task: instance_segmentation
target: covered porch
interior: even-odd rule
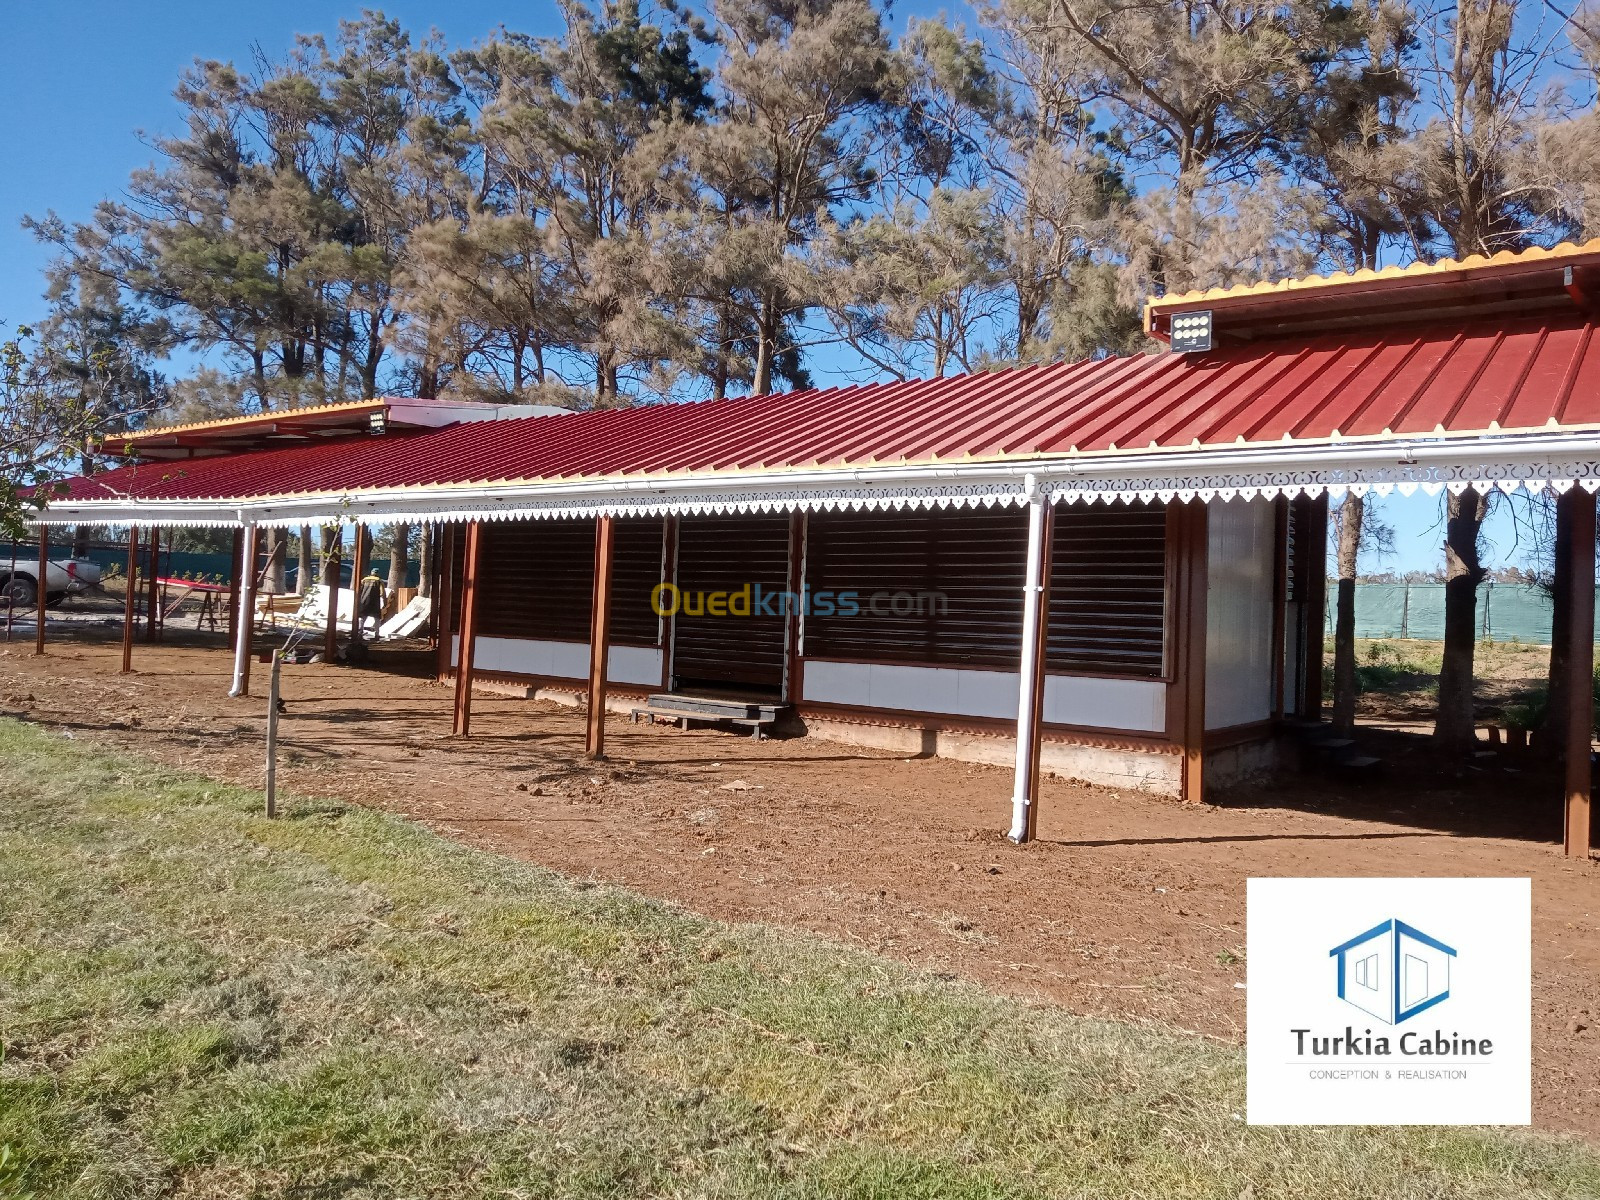
[[[75,484],[36,515],[39,522],[233,527],[251,563],[262,529],[330,524],[424,523],[439,528],[437,674],[455,680],[454,733],[471,735],[474,683],[489,678],[573,687],[587,702],[587,755],[605,755],[607,700],[714,687],[790,704],[804,722],[880,729],[938,753],[981,738],[1013,768],[1011,839],[1025,842],[1037,832],[1039,777],[1045,769],[1204,801],[1209,786],[1266,768],[1287,722],[1316,720],[1321,705],[1322,576],[1329,501],[1351,492],[1555,492],[1573,586],[1571,680],[1590,678],[1594,561],[1594,491],[1600,484],[1600,357],[1580,282],[1600,265],[1600,248],[1568,248],[1471,263],[1151,301],[1146,319],[1156,337],[1203,313],[1207,339],[1186,352],[998,371],[964,377],[647,408],[494,420],[346,441],[122,468]],[[1570,689],[1564,841],[1574,856],[1590,851],[1588,686]],[[249,692],[250,621],[237,621],[232,692]],[[700,602],[662,612],[648,600],[663,584]],[[746,590],[783,597],[778,607],[737,612]],[[248,578],[237,589],[240,612],[254,611]],[[858,603],[886,592],[886,612]]]

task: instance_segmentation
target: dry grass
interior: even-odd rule
[[[366,810],[301,803],[288,819],[266,822],[255,794],[88,749],[12,721],[0,724],[0,1197],[518,1197],[553,1196],[1004,1197],[1591,1197],[1600,1193],[1600,1155],[1573,1142],[1466,1129],[1270,1130],[1242,1124],[1243,1062],[1233,1049],[1144,1027],[1086,1020],[1005,1000],[802,935],[716,924],[649,901],[461,848],[407,823]]]

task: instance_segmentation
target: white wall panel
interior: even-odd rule
[[[1147,733],[1163,733],[1166,728],[1166,683],[1156,680],[1081,677],[1049,675],[1046,680],[1043,714],[1045,722]]]
[[[1265,502],[1213,500],[1209,505],[1206,683],[1205,697],[1207,729],[1219,729],[1269,719],[1272,707],[1272,617],[1275,520],[1273,506]]]
[[[1018,673],[950,668],[854,663],[807,659],[804,667],[804,701],[950,715],[1016,719],[1020,686]],[[1157,681],[1048,675],[1044,703],[1045,721],[1133,732],[1161,732],[1165,727],[1165,685]]]
[[[608,652],[607,677],[609,682],[635,685],[659,689],[663,678],[663,652],[660,648],[613,645]],[[585,655],[585,675],[587,672],[587,655]]]
[[[806,659],[803,666],[803,699],[861,707],[871,707],[870,680],[870,666],[865,664],[814,660]]]
[[[536,675],[579,681],[587,680],[590,647],[585,643],[487,637],[477,639],[475,669],[487,672]],[[608,682],[659,688],[662,677],[662,651],[656,648],[613,645],[608,653]],[[452,664],[459,663],[459,635],[452,638]]]

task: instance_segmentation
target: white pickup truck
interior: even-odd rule
[[[99,587],[101,579],[101,568],[88,559],[67,558],[47,561],[45,596],[47,606],[58,604],[68,596],[78,595]],[[36,606],[38,597],[38,560],[17,559],[14,568],[8,557],[0,560],[0,610],[9,605],[19,608]]]

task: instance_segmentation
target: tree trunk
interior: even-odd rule
[[[1350,493],[1341,506],[1340,534],[1337,552],[1337,589],[1333,692],[1331,713],[1333,729],[1345,737],[1354,731],[1357,697],[1355,650],[1355,589],[1364,514],[1364,498]]]
[[[771,392],[779,324],[775,304],[769,300],[765,300],[758,318],[757,335],[758,344],[752,389],[753,395],[765,395]]]
[[[389,567],[387,586],[391,596],[407,585],[411,531],[410,524],[401,523],[393,527],[392,548]]]
[[[1438,707],[1434,736],[1438,748],[1456,754],[1470,753],[1476,741],[1473,703],[1476,626],[1476,589],[1485,574],[1479,560],[1478,545],[1482,522],[1487,513],[1487,499],[1471,488],[1449,497],[1446,543],[1445,619],[1443,656],[1439,680]]]
[[[286,529],[270,529],[266,531],[265,545],[267,556],[267,568],[262,591],[270,595],[282,595],[287,591],[286,574],[289,535]]]
[[[423,523],[420,527],[418,542],[418,559],[419,571],[418,596],[431,597],[431,579],[433,568],[435,537],[435,526],[431,523]]]
[[[1578,497],[1589,495],[1575,485],[1556,500],[1552,605],[1552,635],[1547,678],[1547,708],[1541,727],[1535,734],[1536,745],[1549,750],[1553,756],[1560,756],[1564,747],[1567,722],[1567,666],[1570,649],[1569,617],[1571,601],[1571,522],[1562,518]]]
[[[299,537],[296,580],[296,594],[304,596],[307,590],[315,581],[315,573],[312,526],[302,525],[299,530]]]
[[[321,569],[318,575],[319,580],[325,578],[329,559],[342,560],[342,542],[343,532],[342,527],[333,525],[323,527],[322,536]]]

